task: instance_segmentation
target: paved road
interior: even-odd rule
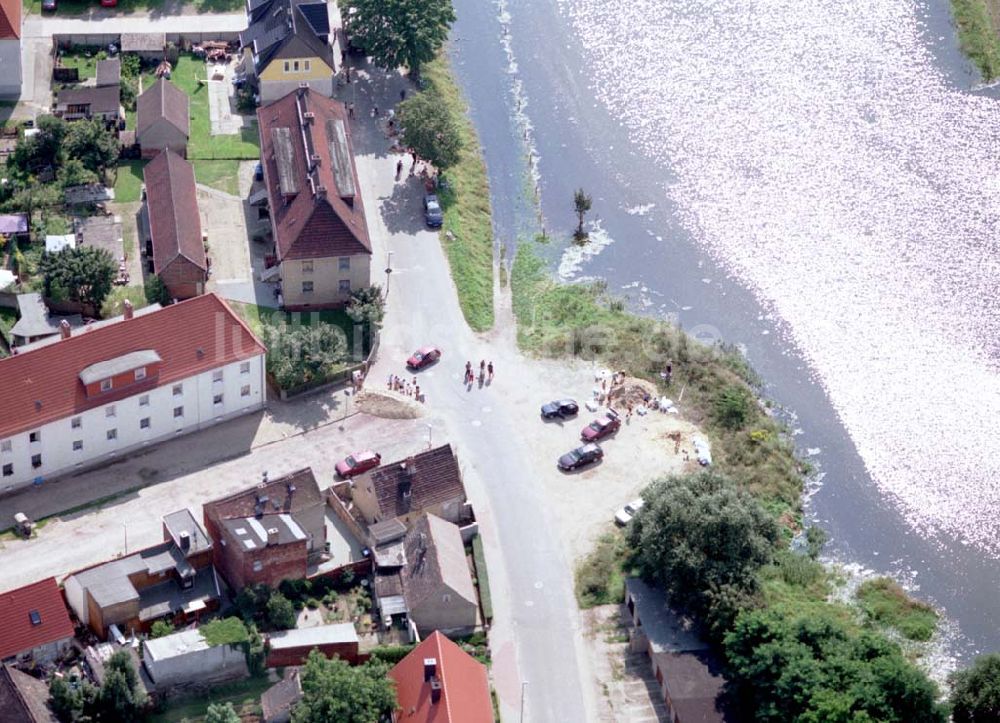
[[[153,16],[142,14],[130,15],[104,14],[96,11],[90,15],[76,18],[30,15],[24,19],[23,38],[50,37],[55,34],[86,33],[112,34],[158,32],[183,32],[187,30],[200,33],[243,31],[246,27],[246,15],[242,13],[218,14],[206,14],[194,16],[163,15]]]
[[[445,420],[465,470],[466,487],[481,523],[498,617],[491,634],[494,657],[493,675],[506,720],[518,720],[522,680],[525,685],[525,719],[537,722],[594,720],[593,686],[587,671],[572,585],[572,568],[561,546],[554,521],[544,504],[540,478],[554,473],[548,460],[541,472],[521,440],[525,432],[511,406],[510,395],[531,368],[513,349],[511,318],[501,312],[503,329],[488,335],[474,335],[461,315],[447,262],[436,234],[423,230],[419,182],[414,178],[393,184],[396,157],[381,153],[359,157],[362,192],[374,246],[373,281],[384,283],[388,252],[392,253],[387,315],[379,358],[368,384],[381,384],[389,374],[404,374],[402,362],[414,348],[427,343],[441,344],[444,354],[441,363],[417,375],[431,412]],[[493,385],[468,389],[461,382],[466,359],[478,367],[479,359],[493,359],[499,372]],[[368,113],[359,112],[358,146],[376,150],[380,141],[371,131]],[[364,110],[365,93],[354,95],[360,111]],[[383,96],[392,97],[390,89],[382,87]]]

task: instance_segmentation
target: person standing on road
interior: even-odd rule
[[[488,376],[489,381],[492,381],[494,377],[494,369],[493,362],[491,361],[487,364]]]
[[[480,374],[479,372],[480,379],[485,379],[486,371],[486,364],[485,360],[481,360],[480,365]]]
[[[471,380],[473,375],[472,372],[472,368],[471,361],[467,361],[465,368],[465,380],[468,384]]]
[[[403,166],[403,159],[398,159],[396,166],[396,173],[395,177],[397,181],[400,179]]]

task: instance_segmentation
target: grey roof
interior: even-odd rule
[[[99,60],[96,64],[96,86],[119,85],[121,81],[121,66],[119,58],[107,58],[109,59]]]
[[[262,714],[265,721],[270,721],[283,714],[287,715],[290,710],[302,697],[302,691],[298,668],[288,668],[285,672],[285,677],[262,694],[261,699]]]
[[[163,522],[175,545],[181,549],[180,535],[183,531],[188,534],[189,547],[185,553],[188,555],[210,549],[212,542],[189,510],[186,508],[169,514],[163,518]]]
[[[209,566],[196,571],[191,588],[182,588],[172,579],[140,591],[140,606],[139,617],[141,621],[154,620],[179,611],[194,602],[211,600],[220,597],[220,591],[214,568]]]
[[[370,525],[368,529],[368,533],[374,544],[379,545],[400,539],[406,534],[406,528],[404,524],[396,518],[387,520]]]
[[[0,233],[10,234],[28,233],[28,223],[26,214],[0,214]]]
[[[109,201],[113,201],[115,197],[114,189],[106,187],[103,184],[95,183],[68,187],[64,189],[64,198],[66,203],[72,205],[94,203]]]
[[[330,156],[332,160],[333,172],[338,193],[342,197],[352,197],[356,195],[353,173],[353,165],[350,150],[348,144],[344,121],[339,118],[330,118],[326,124],[327,137],[330,147]]]
[[[25,338],[54,335],[60,333],[61,317],[51,317],[40,293],[27,293],[18,295],[17,300],[20,318],[11,329],[11,335]],[[83,324],[82,317],[79,314],[65,317],[72,327],[78,327]]]
[[[676,612],[669,606],[666,592],[660,588],[648,584],[639,578],[627,578],[625,582],[626,594],[633,599],[637,616],[643,632],[648,639],[654,653],[669,652],[681,652],[707,649],[708,645],[700,638],[692,621]]]
[[[172,658],[207,649],[210,647],[203,637],[201,631],[197,629],[191,629],[157,638],[147,640],[143,642],[144,653],[143,657],[147,660],[154,662]]]
[[[88,590],[98,605],[103,608],[122,603],[140,599],[140,594],[128,577],[138,573],[154,575],[171,570],[176,570],[178,574],[187,575],[196,574],[190,564],[171,542],[165,542],[136,553],[72,574],[81,587]],[[142,591],[142,596],[147,595],[152,588],[148,588]]]
[[[162,51],[166,44],[165,33],[121,33],[121,52]]]
[[[418,520],[407,534],[405,541],[406,565],[402,568],[401,575],[405,597],[408,605],[413,608],[428,597],[438,594],[443,586],[474,605],[478,604],[460,532],[457,526],[432,514],[427,514]]]
[[[290,514],[271,514],[257,518],[253,517],[224,519],[222,523],[232,536],[241,542],[245,550],[261,549],[267,546],[268,536],[268,530],[277,530],[278,535],[277,542],[282,545],[308,539],[306,535]]]
[[[84,325],[84,331],[87,333],[105,326],[117,323],[123,320],[123,314],[107,319],[92,322]],[[20,347],[22,352],[31,350],[59,342],[59,336],[50,336]],[[136,317],[157,311],[162,308],[159,303],[155,303],[148,306],[135,309],[133,313]]]
[[[327,39],[330,33],[328,10],[325,2],[300,2],[296,0],[270,0],[264,3],[256,3],[250,9],[250,20],[248,28],[240,34],[241,47],[252,47],[258,73],[275,58],[311,56],[320,58],[333,69],[332,49]]]
[[[87,366],[79,374],[80,380],[86,385],[121,374],[134,369],[161,362],[161,358],[155,350],[139,350]]]
[[[316,646],[343,643],[358,643],[358,637],[353,623],[337,623],[320,626],[294,629],[267,634],[269,645],[272,650]]]
[[[58,92],[57,99],[57,106],[82,105],[90,105],[90,114],[104,114],[117,112],[120,107],[120,85],[102,86],[87,86],[64,89]]]

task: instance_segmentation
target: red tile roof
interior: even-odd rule
[[[436,630],[388,672],[396,683],[398,704],[397,719],[400,723],[493,723],[494,719],[486,667],[467,654],[456,644]],[[424,661],[427,657],[436,659],[437,678],[442,682],[441,699],[435,704],[431,698],[431,684],[424,681]]]
[[[62,595],[53,576],[23,587],[0,594],[0,660],[46,644],[72,637],[75,633]],[[38,625],[32,623],[30,616],[33,611],[37,611],[41,621]]]
[[[371,249],[355,165],[347,115],[342,104],[309,89],[293,92],[258,110],[262,162],[268,191],[279,259],[294,258],[302,259],[370,254]],[[283,196],[279,176],[279,155],[288,157],[281,170],[287,187],[296,191]],[[283,149],[273,130],[288,141]],[[317,164],[310,174],[311,155]],[[305,113],[313,113],[313,119],[306,120]]]
[[[158,275],[172,262],[180,256],[186,259],[200,269],[208,270],[198,207],[193,166],[173,151],[166,149],[144,167],[144,179],[146,187],[148,215],[153,248],[154,270]]]
[[[0,39],[21,38],[21,33],[22,5],[20,0],[0,0]]]
[[[208,294],[125,320],[89,329],[74,330],[73,336],[0,360],[0,398],[3,402],[3,412],[0,416],[0,438],[34,429],[44,424],[154,388],[172,383],[236,361],[261,354],[266,350],[246,324],[216,294]],[[137,351],[156,350],[162,360],[158,376],[102,395],[96,399],[88,399],[78,375],[87,366]]]

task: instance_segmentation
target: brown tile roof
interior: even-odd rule
[[[335,257],[372,253],[352,150],[349,125],[343,105],[307,88],[293,92],[258,110],[261,153],[279,259]],[[310,120],[305,113],[314,114]]]
[[[80,105],[90,105],[90,113],[95,115],[113,113],[117,112],[120,107],[120,85],[111,85],[107,86],[93,86],[65,89],[57,92],[57,106]]]
[[[137,98],[136,116],[137,134],[140,138],[147,129],[159,119],[164,119],[188,137],[190,133],[190,122],[189,99],[186,93],[164,78],[160,78]]]
[[[144,167],[144,175],[147,197],[148,215],[153,248],[154,270],[158,275],[180,255],[202,270],[207,270],[207,261],[205,253],[196,193],[195,178],[193,166],[170,149],[158,155]]]
[[[305,510],[325,503],[311,468],[305,468],[269,481],[264,485],[256,485],[230,495],[210,501],[204,505],[204,514],[206,521],[211,517],[220,520],[251,517],[255,515],[258,496],[265,496],[269,499],[264,507],[264,514],[280,513],[293,515]],[[294,485],[294,492],[289,492],[288,485]]]
[[[725,684],[720,661],[708,650],[653,653],[654,660],[661,673],[675,711],[680,721],[685,722],[709,723],[738,720],[737,711],[727,711],[722,695]]]
[[[436,630],[390,670],[388,675],[396,681],[397,703],[400,720],[410,723],[493,723],[494,719],[486,667]],[[431,682],[425,681],[424,659],[436,659],[436,677],[442,686],[440,698],[435,704],[431,694]]]
[[[63,597],[54,578],[50,577],[23,587],[0,594],[0,660],[46,644],[72,637],[74,632]],[[40,620],[36,625],[31,618],[33,612],[37,613]]]
[[[380,511],[380,519],[402,516],[412,511],[419,511],[458,497],[465,499],[465,492],[457,459],[450,446],[446,445],[424,452],[407,459],[381,466],[370,473],[370,481],[374,488]],[[410,497],[403,496],[401,488],[409,485]]]
[[[405,551],[406,563],[400,572],[404,595],[408,607],[412,610],[429,597],[439,595],[444,586],[474,605],[478,605],[460,532],[457,526],[432,514],[428,514],[420,518],[413,526],[405,538]]]
[[[64,339],[0,360],[0,397],[3,401],[3,412],[0,416],[0,438],[39,427],[44,424],[154,388],[167,385],[238,360],[264,353],[265,349],[246,324],[216,294],[207,294],[149,313],[136,315],[133,319],[75,331],[70,339]],[[77,374],[87,366],[147,348],[155,350],[162,359],[159,375],[128,387],[88,399]]]
[[[263,718],[266,723],[280,717],[286,716],[294,705],[302,699],[302,691],[298,668],[286,669],[284,679],[270,687],[262,694],[260,699]]]
[[[120,85],[121,79],[121,66],[119,58],[110,58],[97,61],[96,66],[96,86],[116,85]]]
[[[20,38],[22,25],[22,7],[21,0],[0,0],[0,39]]]
[[[2,718],[5,723],[57,723],[57,719],[48,706],[49,690],[46,683],[9,665],[2,665],[0,669],[0,708],[3,712]]]

